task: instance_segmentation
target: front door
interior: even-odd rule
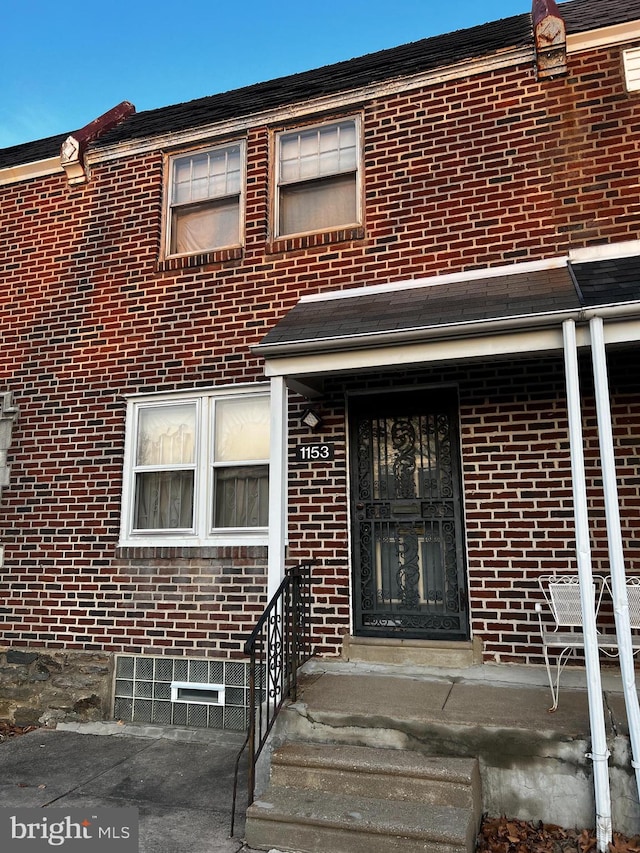
[[[434,639],[468,639],[468,628],[458,432],[457,401],[454,391],[419,389],[350,399],[351,494],[355,633],[364,636]]]

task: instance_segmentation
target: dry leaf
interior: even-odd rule
[[[477,839],[476,853],[595,853],[597,845],[595,834],[588,829],[567,829],[554,824],[545,824],[539,821],[529,822],[517,819],[507,819],[503,816],[499,818],[485,818],[482,823],[480,832]],[[618,834],[614,834],[614,843],[609,853],[640,853],[640,837],[634,837],[631,842]]]

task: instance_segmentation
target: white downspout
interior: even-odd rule
[[[287,537],[288,497],[287,481],[288,395],[284,377],[272,377],[270,381],[271,389],[270,404],[271,408],[270,435],[269,517],[268,542],[268,570],[267,599],[269,602],[277,589],[284,575]]]
[[[611,802],[608,769],[609,752],[607,748],[595,613],[595,604],[589,535],[578,368],[575,322],[567,319],[563,324],[563,336],[566,379],[576,539],[576,555],[579,576],[583,623],[585,657],[591,736],[591,758],[593,762],[596,816],[596,834],[598,850],[605,853],[612,838]]]
[[[600,449],[607,527],[613,603],[620,664],[632,752],[632,765],[635,770],[637,788],[640,793],[640,709],[636,690],[633,652],[619,509],[619,503],[616,473],[604,334],[603,318],[595,317],[590,322],[590,328]]]

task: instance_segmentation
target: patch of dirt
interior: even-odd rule
[[[485,818],[482,823],[476,847],[476,853],[589,853],[597,851],[597,840],[594,830],[567,829],[554,825],[503,818]],[[640,837],[628,838],[614,832],[612,841],[609,845],[609,853],[640,853]]]
[[[37,729],[39,727],[34,725],[26,726],[18,726],[12,723],[0,721],[0,743],[11,737],[22,735]]]

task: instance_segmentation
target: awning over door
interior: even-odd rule
[[[505,356],[563,349],[561,325],[565,319],[575,319],[579,330],[579,345],[588,343],[587,320],[596,313],[607,321],[607,343],[640,340],[640,244],[635,242],[602,249],[603,257],[583,261],[579,252],[574,259],[567,257],[458,274],[327,292],[303,297],[252,350],[265,358],[267,375],[293,377],[329,375],[351,370],[413,365],[428,362]],[[631,255],[608,257],[607,251],[624,252],[626,246]]]

